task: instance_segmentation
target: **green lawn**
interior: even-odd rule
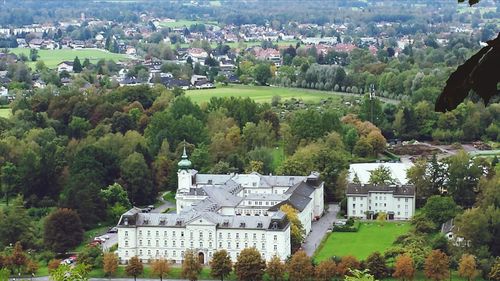
[[[11,109],[9,108],[0,108],[0,117],[7,118],[9,118],[11,115]]]
[[[329,92],[295,88],[285,88],[258,86],[236,85],[230,85],[228,86],[217,86],[219,88],[202,90],[188,90],[187,94],[194,102],[199,103],[208,102],[213,97],[229,97],[233,96],[246,98],[249,97],[259,103],[270,103],[273,96],[281,96],[281,100],[282,102],[291,98],[300,99],[307,103],[318,103],[320,100],[330,98],[339,99],[335,92]]]
[[[341,256],[352,255],[360,260],[364,260],[372,253],[376,251],[383,253],[387,248],[391,246],[394,240],[399,236],[409,231],[410,227],[410,224],[397,222],[386,222],[383,226],[376,222],[365,222],[367,223],[362,223],[358,232],[336,232],[330,233],[324,244],[315,254],[315,260],[320,261],[327,259],[333,256]]]
[[[97,236],[99,236],[106,233],[107,231],[111,226],[110,225],[107,225],[103,226],[99,226],[95,228],[85,231],[84,235],[84,239],[82,243],[76,248],[74,250],[75,252],[79,252],[83,250],[85,246],[89,243]]]
[[[94,63],[100,59],[104,59],[118,61],[123,61],[128,60],[127,55],[121,54],[111,53],[107,51],[99,49],[57,49],[53,50],[39,50],[39,60],[44,61],[45,65],[50,68],[56,67],[60,62],[65,61],[73,61],[77,55],[82,63],[86,57],[87,58]],[[18,55],[23,53],[29,56],[30,48],[14,48],[9,51]],[[34,66],[35,62],[30,62],[29,64]]]

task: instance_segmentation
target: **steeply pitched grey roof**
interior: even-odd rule
[[[415,195],[415,189],[414,185],[371,185],[349,184],[347,188],[346,194],[351,194],[368,195],[369,192],[392,192],[396,196],[406,196],[410,197]]]

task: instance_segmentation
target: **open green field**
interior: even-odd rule
[[[76,56],[78,56],[81,62],[86,58],[87,58],[94,63],[101,59],[111,60],[118,61],[123,61],[128,60],[128,56],[123,54],[118,54],[99,49],[56,49],[54,50],[39,50],[38,52],[39,56],[38,60],[44,61],[45,65],[50,68],[56,67],[60,62],[65,61],[73,61]],[[22,53],[29,57],[30,48],[14,48],[9,51],[18,55]],[[37,62],[30,62],[31,65],[33,65]]]
[[[330,98],[339,99],[339,96],[334,92],[329,92],[313,90],[293,88],[285,88],[261,86],[235,85],[231,85],[227,86],[220,86],[214,89],[194,90],[190,90],[186,91],[188,97],[190,97],[194,102],[199,103],[208,102],[213,97],[231,97],[231,96],[244,98],[248,97],[260,103],[270,103],[273,96],[280,96],[282,102],[291,98],[300,99],[307,103],[318,103],[320,100]]]
[[[198,24],[212,25],[217,26],[218,24],[217,22],[213,21],[207,21],[187,20],[177,20],[174,22],[161,22],[160,25],[161,27],[172,28],[178,28],[185,27],[189,28],[191,25]]]
[[[11,115],[11,109],[9,108],[0,108],[0,117],[7,118],[9,118]]]
[[[331,232],[323,245],[317,251],[314,257],[316,261],[321,261],[329,258],[333,256],[341,256],[352,255],[360,260],[364,260],[373,252],[378,251],[382,253],[391,246],[394,240],[399,236],[408,232],[410,228],[410,224],[402,222],[387,222],[382,225],[376,222],[363,222],[358,232]]]

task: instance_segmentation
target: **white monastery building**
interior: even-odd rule
[[[283,261],[291,254],[290,231],[290,224],[283,212],[279,210],[280,206],[287,204],[295,208],[307,234],[311,231],[311,222],[320,217],[324,211],[323,189],[325,184],[319,179],[319,173],[312,173],[308,176],[265,176],[257,173],[245,174],[200,174],[192,168],[185,150],[178,165],[178,189],[176,195],[176,213],[143,213],[137,208],[132,209],[122,215],[118,224],[118,256],[123,264],[136,255],[144,262],[151,260],[162,258],[178,263],[182,262],[184,253],[188,249],[194,250],[202,264],[207,264],[216,250],[226,249],[234,262],[240,251],[246,248],[254,247],[261,252],[263,259],[268,260],[277,254]]]
[[[412,165],[411,163],[363,163],[361,164],[352,164],[350,167],[350,182],[346,190],[347,204],[347,216],[352,217],[366,219],[375,219],[378,213],[383,212],[387,214],[387,219],[392,220],[410,220],[415,213],[415,189],[413,185],[407,183],[406,172]],[[374,185],[368,183],[370,172],[382,165],[391,171],[391,175],[397,184],[384,184]],[[354,177],[359,181],[354,183]]]

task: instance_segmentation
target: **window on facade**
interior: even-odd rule
[[[124,237],[125,235],[127,238],[128,234],[128,231],[125,231],[124,233]]]
[[[408,202],[408,198],[405,198],[405,202]]]
[[[142,246],[142,240],[139,240],[139,246]]]
[[[384,203],[384,207],[386,207],[386,203]]]
[[[355,214],[356,214],[356,210],[353,210],[352,213]]]
[[[378,203],[375,203],[375,206],[378,206]]]
[[[209,232],[209,240],[213,239],[212,238],[212,232]]]
[[[159,247],[159,240],[156,240],[156,247]]]
[[[194,244],[192,240],[190,243],[190,248],[193,248],[194,246]]]
[[[397,208],[400,208],[400,205],[397,205]]]
[[[400,214],[399,210],[397,213],[398,217]]]
[[[246,233],[244,235],[246,240],[247,238],[248,240],[248,233]]]
[[[222,242],[219,242],[219,248],[222,248]]]
[[[239,233],[236,233],[236,239],[239,239]]]
[[[236,245],[236,249],[239,249],[239,242],[237,242]]]
[[[245,242],[245,248],[248,248],[248,243]]]
[[[172,254],[175,258],[176,256],[176,251],[174,250]]]
[[[405,216],[407,217],[408,216],[408,212],[405,212]]]
[[[228,242],[227,245],[228,245],[227,248],[230,249],[231,247],[231,242]]]
[[[159,231],[156,231],[156,236],[159,236]]]
[[[228,240],[229,239],[230,239],[231,236],[229,232],[227,235]]]
[[[200,248],[203,248],[203,242],[201,240],[199,243]]]
[[[261,249],[264,250],[265,250],[265,243],[262,243],[262,245]]]
[[[353,208],[355,208],[356,204],[353,204]]]
[[[408,210],[408,205],[405,205],[405,210]]]
[[[165,249],[164,254],[165,258],[168,257],[168,251],[166,250]]]
[[[184,247],[184,241],[181,241],[181,247]]]
[[[212,248],[213,246],[212,242],[209,242],[209,248]]]
[[[194,238],[194,234],[193,231],[190,231],[190,239],[193,239]]]
[[[148,250],[148,256],[151,256],[151,250]]]
[[[150,231],[147,231],[147,235],[148,237],[152,234],[151,233]]]
[[[253,239],[257,239],[257,234],[254,233],[253,235]]]
[[[128,251],[125,251],[125,256],[128,256]]]
[[[203,233],[201,230],[199,233],[199,239],[203,239]]]
[[[143,235],[142,234],[142,230],[139,230],[139,236]]]
[[[261,237],[262,240],[266,239],[265,238],[265,234],[262,234]]]
[[[167,245],[167,240],[164,240],[164,247],[167,247],[168,243]]]
[[[219,239],[222,239],[222,233],[219,233]]]
[[[353,201],[356,201],[356,197],[353,197]]]
[[[172,246],[175,247],[176,247],[176,242],[174,239],[172,242]]]
[[[277,245],[275,243],[274,247],[274,251],[277,251]]]
[[[277,241],[277,235],[274,235],[274,241]]]
[[[156,250],[156,256],[159,256],[159,250]]]
[[[363,204],[360,204],[361,209],[363,206]]]
[[[148,247],[149,246],[151,246],[151,240],[147,240]]]
[[[125,243],[125,247],[128,247],[128,241],[126,239]]]
[[[253,247],[256,248],[257,248],[257,243],[253,243]]]
[[[143,251],[141,250],[139,250],[139,255],[143,256],[141,255],[143,255]]]

